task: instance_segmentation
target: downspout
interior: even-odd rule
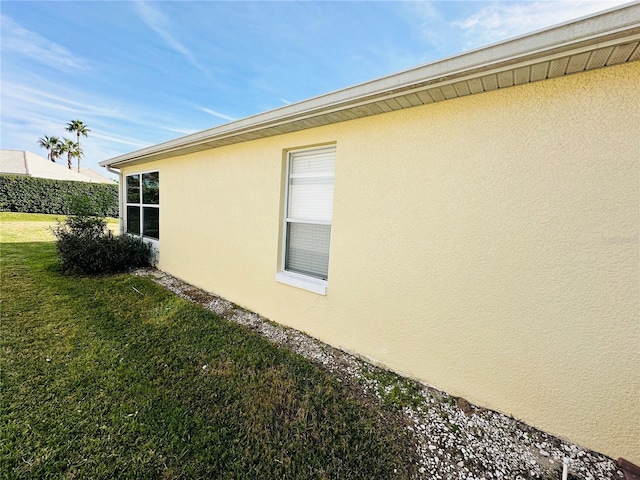
[[[123,235],[125,230],[123,220],[123,178],[121,170],[116,170],[108,166],[104,167],[111,173],[118,175],[118,189],[119,211],[119,231],[120,235]]]

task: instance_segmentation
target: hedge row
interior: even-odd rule
[[[101,210],[93,213],[109,217],[118,217],[118,185],[58,180],[12,175],[0,175],[0,211],[31,213],[59,214],[68,215],[72,213],[69,208],[69,200],[73,197],[87,196],[96,205],[102,205]]]

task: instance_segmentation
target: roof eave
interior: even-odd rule
[[[601,13],[580,19],[454,56],[344,89],[322,95],[142,149],[103,161],[99,165],[117,168],[199,151],[220,146],[307,128],[311,119],[317,124],[329,124],[349,119],[353,110],[382,99],[398,98],[424,89],[448,85],[481,77],[489,72],[504,72],[547,60],[590,51],[605,47],[640,41],[640,1]]]

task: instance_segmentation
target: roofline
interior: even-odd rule
[[[557,57],[586,52],[608,45],[619,45],[627,42],[640,40],[640,0],[628,4],[463,53],[420,66],[254,115],[103,161],[99,165],[119,168],[128,164],[137,164],[215,147],[279,134],[278,128],[297,122],[300,130],[314,125],[305,126],[305,120],[338,112],[345,112],[376,100],[395,97],[437,85],[450,85],[456,82],[478,78],[492,71],[498,72],[517,68]],[[343,119],[326,119],[324,124],[335,123]]]

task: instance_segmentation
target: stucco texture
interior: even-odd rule
[[[640,464],[640,381],[639,262],[640,62],[608,68],[205,151],[126,169],[124,173],[159,169],[161,176],[161,269],[267,317],[479,405],[504,412],[551,433],[616,458],[621,456]],[[286,150],[335,142],[336,148],[334,208],[327,296],[323,296],[276,282],[280,258]]]

